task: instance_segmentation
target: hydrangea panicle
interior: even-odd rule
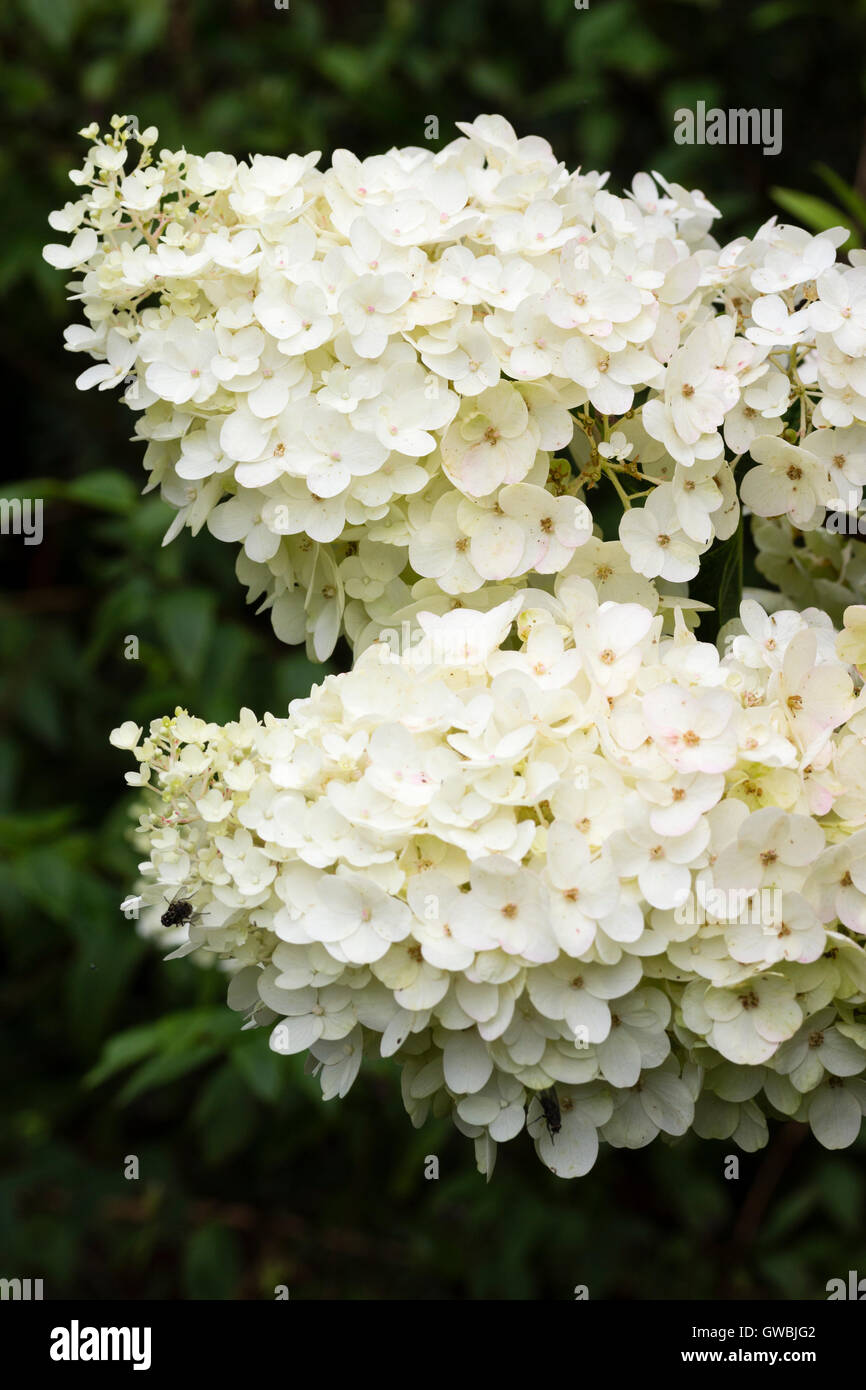
[[[503,584],[511,595],[573,564],[593,537],[592,490],[605,476],[624,504],[617,543],[653,612],[661,594],[696,577],[702,553],[736,529],[740,497],[757,514],[815,529],[829,500],[841,494],[858,504],[866,477],[865,252],[837,265],[841,228],[816,235],[770,220],[753,236],[720,246],[710,232],[720,215],[704,195],[642,172],[623,196],[610,191],[606,174],[568,170],[540,137],[519,137],[503,116],[481,115],[441,149],[395,149],[363,159],[339,149],[323,170],[319,152],[247,158],[156,149],[158,132],[117,115],[106,134],[88,126],[85,164],[71,175],[77,197],[49,218],[69,240],[45,247],[48,263],[75,276],[69,287],[86,320],[67,329],[67,348],[96,360],[77,377],[80,388],[119,389],[135,417],[149,482],[178,512],[167,536],[204,527],[238,548],[237,577],[269,613],[277,636],[324,660],[342,632],[352,641],[388,626],[393,615]]]
[[[819,612],[767,611],[747,600],[721,655],[675,618],[673,634],[642,604],[601,600],[588,578],[558,575],[553,594],[530,589],[486,610],[422,616],[425,639],[405,660],[384,641],[370,642],[348,674],[329,675],[282,718],[242,711],[237,721],[218,727],[179,710],[143,731],[129,720],[111,738],[137,762],[127,780],[155,803],[140,816],[146,918],[181,881],[195,909],[180,950],[215,953],[232,971],[228,1003],[269,1032],[276,1052],[309,1054],[326,1098],[346,1095],[367,1052],[392,1058],[401,1069],[403,1099],[413,1124],[446,1112],[475,1145],[480,1168],[490,1174],[497,1147],[527,1128],[542,1162],[562,1178],[587,1173],[602,1143],[633,1149],[691,1129],[753,1150],[767,1140],[767,1117],[782,1113],[808,1122],[820,1143],[835,1149],[854,1141],[866,1106],[866,711],[857,662],[862,654],[862,610],[852,609],[839,637]],[[539,1094],[555,1087],[561,1129],[545,1126]]]

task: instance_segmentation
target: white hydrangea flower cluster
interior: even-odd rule
[[[157,802],[141,816],[146,904],[182,896],[195,909],[181,953],[205,949],[232,963],[229,1003],[270,1032],[277,1052],[308,1053],[327,1097],[347,1094],[366,1051],[397,1059],[406,1109],[417,1126],[432,1109],[475,1141],[479,1169],[491,1173],[497,1145],[528,1129],[543,1163],[563,1178],[589,1171],[601,1142],[634,1149],[691,1129],[753,1150],[767,1141],[767,1114],[800,1118],[831,1149],[852,1143],[866,1111],[866,702],[856,664],[866,665],[866,608],[852,610],[843,635],[818,611],[768,613],[748,600],[722,655],[677,621],[671,637],[643,604],[600,600],[592,583],[575,574],[557,578],[554,594],[531,590],[489,610],[420,617],[426,640],[406,654],[374,642],[346,675],[329,676],[283,718],[249,712],[222,728],[178,711],[143,731],[130,722],[111,735],[139,764],[126,780]]]
[[[87,321],[67,330],[67,346],[98,360],[77,379],[80,387],[124,385],[151,481],[178,511],[167,538],[185,525],[240,544],[237,574],[270,613],[277,635],[325,659],[341,632],[366,641],[399,613],[438,609],[496,583],[512,593],[563,570],[593,534],[586,498],[604,474],[618,490],[624,509],[617,542],[648,590],[693,579],[708,545],[733,533],[739,516],[734,467],[747,452],[759,464],[744,477],[741,496],[756,512],[808,525],[831,495],[861,496],[866,466],[866,253],[850,267],[834,265],[843,230],[814,235],[774,221],[721,249],[708,231],[719,214],[703,194],[639,173],[624,198],[607,191],[607,175],[567,170],[542,138],[518,136],[502,116],[480,116],[440,152],[411,147],[361,160],[343,149],[320,171],[318,153],[277,157],[155,151],[158,131],[115,116],[110,133],[81,132],[91,142],[83,168],[71,175],[80,195],[49,219],[72,243],[44,248],[50,264],[77,273],[71,287]]]

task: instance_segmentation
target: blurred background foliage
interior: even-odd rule
[[[170,512],[156,497],[139,498],[140,458],[126,415],[107,394],[75,392],[78,363],[62,353],[61,328],[73,318],[59,276],[40,260],[48,212],[73,194],[65,173],[81,159],[77,128],[120,111],[159,126],[164,144],[245,153],[350,147],[361,155],[423,141],[426,116],[438,116],[441,144],[454,136],[453,120],[500,110],[524,133],[543,133],[569,164],[613,169],[615,183],[646,167],[706,191],[728,217],[727,234],[752,230],[783,203],[804,220],[845,220],[862,236],[865,0],[594,0],[581,12],[568,0],[385,0],[292,0],[286,10],[260,0],[7,0],[0,12],[0,111],[2,359],[7,389],[3,454],[11,491],[46,498],[44,544],[0,538],[6,580],[0,613],[0,910],[3,944],[0,1162],[0,1275],[44,1278],[46,1298],[268,1298],[284,1283],[294,1298],[567,1299],[584,1283],[592,1298],[823,1297],[826,1280],[866,1266],[864,1147],[828,1155],[793,1126],[777,1126],[767,1152],[742,1158],[739,1181],[723,1179],[726,1145],[687,1141],[634,1154],[609,1152],[582,1182],[560,1183],[539,1166],[526,1139],[504,1147],[489,1187],[475,1171],[471,1144],[442,1122],[411,1130],[390,1063],[369,1063],[347,1100],[324,1105],[298,1059],[277,1058],[225,1008],[222,978],[182,960],[165,965],[117,909],[136,876],[123,777],[128,758],[107,745],[108,730],[130,716],[141,723],[178,705],[223,722],[243,705],[280,712],[317,677],[302,655],[278,646],[267,622],[247,610],[224,546],[205,535],[159,546]],[[783,151],[773,159],[754,148],[675,146],[673,111],[702,99],[709,105],[783,108]],[[440,1156],[440,1180],[423,1180],[425,1154]],[[123,1177],[128,1155],[139,1157],[139,1180]],[[139,637],[139,659],[124,658],[128,636]]]

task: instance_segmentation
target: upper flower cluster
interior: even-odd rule
[[[276,633],[324,659],[343,629],[353,641],[413,607],[435,607],[496,582],[517,589],[561,570],[592,535],[586,496],[604,474],[613,480],[625,507],[619,537],[633,571],[661,586],[693,578],[701,552],[736,526],[738,511],[732,456],[750,451],[759,464],[745,479],[742,496],[754,510],[808,522],[829,495],[860,493],[866,470],[866,266],[834,266],[841,231],[818,236],[772,223],[722,249],[708,233],[718,211],[700,194],[640,173],[623,198],[607,191],[607,175],[568,171],[540,137],[519,138],[502,116],[480,116],[440,152],[412,147],[361,160],[342,150],[322,172],[318,154],[235,158],[156,149],[157,132],[116,116],[106,136],[91,126],[85,166],[71,175],[80,195],[50,220],[72,243],[45,247],[48,261],[77,275],[71,286],[87,321],[67,330],[67,347],[97,358],[78,385],[125,388],[152,482],[179,511],[169,535],[185,524],[242,545],[237,573],[271,613]]]
[[[586,578],[558,578],[555,596],[533,591],[488,611],[421,617],[428,647],[400,660],[383,642],[372,643],[346,675],[330,676],[283,719],[246,712],[224,728],[178,712],[143,731],[128,723],[111,736],[139,765],[126,779],[158,799],[139,822],[148,855],[144,901],[158,914],[178,891],[197,909],[180,951],[211,950],[235,965],[229,1003],[270,1028],[276,1051],[312,1052],[326,1096],[346,1094],[369,1047],[402,1063],[404,1102],[418,1124],[432,1104],[475,1140],[481,1169],[490,1172],[496,1145],[529,1127],[542,1160],[562,1177],[590,1169],[600,1141],[633,1148],[689,1129],[755,1149],[766,1139],[766,1111],[804,1118],[830,1148],[853,1142],[866,1099],[866,714],[853,661],[864,659],[863,609],[854,611],[843,635],[818,612],[774,614],[746,601],[722,656],[678,621],[672,638],[642,604],[602,602]],[[538,1092],[555,1085],[562,1129],[546,1128]]]

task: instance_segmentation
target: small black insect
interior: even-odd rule
[[[189,924],[194,914],[193,906],[184,895],[185,889],[181,886],[162,915],[160,920],[162,925],[167,928],[173,927],[185,923]]]
[[[561,1113],[559,1103],[554,1086],[538,1092],[538,1099],[542,1108],[544,1120],[552,1140],[561,1129]]]

